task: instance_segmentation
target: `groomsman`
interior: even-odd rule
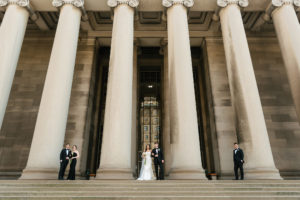
[[[60,154],[60,168],[58,178],[59,180],[63,180],[63,179],[65,172],[67,166],[69,162],[69,160],[72,156],[71,150],[70,148],[70,144],[66,144],[65,148],[63,149],[62,150]]]
[[[233,158],[234,162],[234,166],[235,180],[238,180],[239,176],[238,175],[238,169],[240,169],[241,179],[242,181],[244,178],[243,166],[244,162],[244,154],[242,149],[240,149],[238,144],[236,143],[234,143]]]

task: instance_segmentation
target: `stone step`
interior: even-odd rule
[[[300,191],[300,185],[291,184],[287,185],[278,184],[274,185],[266,184],[265,185],[259,184],[234,184],[236,185],[230,184],[215,185],[205,184],[200,185],[196,184],[184,184],[186,185],[180,184],[176,185],[176,184],[127,184],[92,184],[94,185],[76,184],[66,183],[64,184],[0,184],[0,189],[2,188],[17,187],[53,187],[68,188],[72,188],[74,187],[79,188],[100,187],[98,188],[113,187],[117,188],[116,187],[120,188],[124,187],[137,188],[147,188],[151,187],[158,188],[196,188],[196,187],[200,189],[203,188],[217,188],[215,189],[221,188],[232,187],[257,188],[299,188]]]
[[[194,197],[201,196],[241,196],[239,197],[247,196],[249,197],[254,196],[258,196],[262,197],[267,196],[292,197],[292,196],[300,198],[300,191],[297,192],[293,191],[284,192],[270,191],[192,191],[194,192],[186,191],[176,191],[178,192],[170,191],[153,191],[148,192],[142,191],[111,191],[74,191],[70,192],[66,191],[57,191],[30,191],[26,192],[22,191],[12,191],[14,192],[6,191],[2,191],[0,195],[7,197],[14,196],[25,197],[44,196],[46,197],[67,196],[71,197],[76,196],[83,196],[81,197],[90,196],[110,196],[114,197],[119,196],[143,196],[147,197],[164,196],[166,197],[171,196],[196,196]]]
[[[0,181],[0,199],[57,199],[55,200],[65,199],[141,199],[145,200],[150,199],[233,199],[265,199],[280,199],[284,200],[293,199],[300,199],[300,181],[274,181],[270,180],[254,181],[198,181],[192,180],[172,181],[168,180],[164,181],[128,181],[124,180],[108,181],[86,181],[82,180],[70,181],[59,181],[55,180],[49,181],[34,180],[26,181]]]
[[[98,186],[105,185],[176,185],[185,186],[198,185],[219,186],[234,185],[232,186],[241,185],[245,185],[249,186],[253,185],[260,186],[288,186],[292,185],[300,187],[300,181],[281,181],[283,182],[277,181],[261,182],[255,181],[257,182],[251,181],[196,181],[180,181],[182,182],[174,181],[114,181],[116,182],[108,181],[84,181],[80,180],[72,181],[59,181],[53,180],[55,181],[0,181],[0,185],[38,185],[42,184],[51,185],[66,185],[75,184],[84,186],[95,185],[100,185]]]
[[[34,187],[30,186],[0,186],[0,192],[5,191],[78,191],[82,190],[87,191],[144,191],[146,192],[150,190],[151,191],[191,191],[189,192],[198,191],[216,191],[214,190],[223,191],[237,191],[235,190],[242,191],[274,191],[281,192],[294,191],[300,191],[300,187],[177,187],[179,186],[171,187],[159,187],[161,186],[153,187],[154,186],[146,187],[133,187],[129,186],[125,187],[117,187],[105,186],[101,187],[95,186],[86,187],[72,186],[65,187],[53,186],[49,187],[45,186],[38,186]]]
[[[116,200],[154,200],[152,199],[159,200],[211,200],[262,200],[299,200],[299,197],[288,197],[270,196],[266,196],[262,197],[258,196],[248,197],[242,197],[224,196],[220,197],[216,196],[200,196],[196,197],[188,196],[167,196],[169,197],[161,196],[150,197],[142,196],[131,197],[125,196],[118,196],[114,197],[110,196],[95,197],[91,196],[81,197],[74,196],[70,197],[46,197],[42,196],[28,197],[16,197],[18,196],[4,197],[0,196],[1,200],[29,200],[34,199],[39,200],[43,199],[50,200],[63,200],[78,199],[83,200],[81,199],[94,200],[92,199],[99,200],[111,200],[109,199]]]

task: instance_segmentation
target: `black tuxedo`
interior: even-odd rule
[[[233,151],[233,155],[234,167],[235,179],[238,180],[238,169],[240,169],[241,177],[242,181],[244,178],[243,166],[244,162],[244,154],[242,149],[238,148],[239,149],[234,149]]]
[[[155,169],[157,180],[163,180],[164,178],[164,173],[163,164],[162,162],[164,159],[163,153],[161,149],[159,148],[154,148],[152,151],[151,156],[154,157],[154,161]],[[160,173],[158,173],[158,165],[160,169]],[[158,155],[157,156],[157,157],[154,156]]]
[[[67,166],[69,162],[69,159],[68,161],[67,157],[70,158],[72,157],[72,153],[70,149],[66,149],[65,148],[61,151],[60,156],[60,168],[58,178],[59,180],[63,180],[64,174]],[[68,152],[66,151],[68,150]]]

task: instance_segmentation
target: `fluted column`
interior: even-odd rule
[[[49,64],[44,87],[38,115],[29,155],[27,165],[22,174],[21,179],[57,179],[59,164],[59,156],[60,150],[63,148],[70,98],[77,48],[78,37],[83,6],[83,0],[54,0],[53,5],[60,8],[60,14],[52,51]]]
[[[202,166],[201,159],[198,129],[196,107],[195,95],[193,77],[192,64],[190,46],[187,13],[187,8],[193,5],[193,0],[163,0],[163,5],[167,7],[168,39],[168,61],[169,65],[170,113],[170,125],[172,152],[172,163],[169,175],[169,179],[206,179]]]
[[[287,73],[292,95],[296,109],[299,122],[300,120],[300,27],[299,23],[294,7],[300,7],[300,0],[273,0],[272,3],[276,9],[272,12],[272,17],[275,28],[279,42],[283,58]]]
[[[245,166],[245,179],[281,179],[278,171],[275,166],[272,153],[266,126],[258,90],[253,67],[241,14],[239,6],[245,7],[249,4],[247,0],[218,0],[218,4],[221,8],[220,15],[223,38],[230,87],[232,104],[235,110],[237,127],[237,132],[241,148],[244,149],[246,163]]]
[[[0,7],[8,6],[1,24],[0,31],[0,130],[1,128],[5,112],[15,73],[20,53],[29,16],[29,10],[28,12],[29,4],[29,0],[25,1],[17,0],[0,0]]]
[[[97,173],[96,179],[133,179],[131,164],[132,138],[131,127],[132,129],[132,112],[133,66],[133,42],[134,20],[134,7],[138,6],[138,0],[125,0],[121,1],[117,0],[109,0],[108,5],[114,8],[114,15],[112,37],[109,72],[106,102],[103,137],[100,163],[100,167]]]

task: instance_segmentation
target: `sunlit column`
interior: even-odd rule
[[[232,101],[236,116],[237,130],[240,145],[243,149],[245,153],[245,158],[246,162],[245,167],[245,178],[250,179],[281,179],[278,171],[274,163],[273,157],[264,117],[253,67],[241,14],[240,10],[240,6],[245,7],[248,5],[248,0],[218,0],[218,4],[221,8],[220,12],[220,16],[226,60],[228,74]]]
[[[44,87],[38,115],[27,164],[22,174],[21,179],[57,179],[59,164],[59,155],[60,151],[63,147],[67,121],[69,106],[76,55],[80,24],[82,14],[81,10],[83,7],[83,0],[54,0],[53,5],[60,8],[60,14],[52,51],[49,64]]]
[[[169,100],[170,104],[170,125],[172,152],[172,163],[169,175],[169,179],[206,179],[202,166],[200,150],[198,126],[196,108],[196,104],[194,86],[191,54],[188,25],[187,12],[187,8],[192,7],[194,2],[193,0],[163,0],[163,5],[167,8],[168,48],[169,82],[169,88],[170,96]]]
[[[134,8],[138,6],[138,0],[125,0],[121,1],[117,0],[109,0],[108,5],[114,9],[114,13],[111,48],[108,82],[106,102],[102,147],[100,161],[100,167],[97,172],[97,179],[133,179],[132,166],[132,146],[131,148],[132,140],[132,106],[133,72],[133,51],[134,12]]]
[[[272,13],[273,24],[274,24],[281,50],[289,81],[292,95],[296,109],[299,122],[300,120],[300,27],[297,15],[296,14],[294,6],[300,7],[300,0],[273,0],[272,2],[276,9]]]
[[[25,1],[19,0],[0,0],[0,7],[7,7],[4,17],[1,23],[0,32],[0,130],[2,125],[2,124],[6,109],[16,69],[19,58],[20,53],[29,16],[29,0]]]

